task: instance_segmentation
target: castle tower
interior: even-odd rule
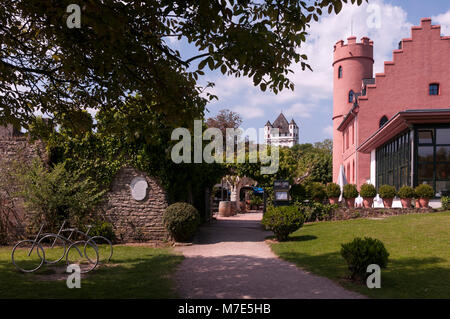
[[[338,41],[334,47],[334,53],[333,66],[334,70],[333,81],[334,84],[333,93],[333,182],[337,181],[340,166],[343,161],[343,137],[342,132],[336,130],[345,116],[352,108],[357,94],[361,92],[362,80],[373,77],[373,41],[366,37],[362,37],[361,42],[356,42],[356,37],[352,36],[347,39],[349,43],[345,44],[343,40]]]
[[[298,144],[299,134],[299,129],[296,123],[292,117],[290,124],[289,122],[289,130],[290,134],[293,139],[292,146]]]

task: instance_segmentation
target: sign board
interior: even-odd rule
[[[274,181],[274,187],[273,185],[274,195],[274,205],[276,206],[289,204],[289,192],[290,186],[289,181],[285,180],[276,180],[278,181]]]
[[[290,184],[289,186],[289,181],[283,180],[276,180],[278,181],[274,181],[274,190],[289,190]]]

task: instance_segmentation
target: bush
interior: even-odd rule
[[[250,204],[252,205],[256,205],[254,206],[258,205],[258,206],[262,204],[263,204],[263,198],[260,196],[253,194],[252,194],[250,198]]]
[[[100,201],[105,191],[100,191],[97,184],[89,178],[83,178],[81,171],[71,172],[66,169],[64,163],[55,165],[52,169],[48,170],[40,160],[34,160],[31,166],[26,166],[16,173],[20,189],[17,195],[23,199],[26,208],[31,215],[31,228],[37,228],[44,222],[46,222],[47,230],[56,232],[65,219],[72,225],[79,227],[84,223],[89,214]]]
[[[407,199],[414,198],[415,194],[414,190],[412,187],[405,185],[401,187],[398,192],[398,196],[402,199]]]
[[[379,189],[379,194],[382,199],[390,199],[395,197],[396,195],[396,190],[394,186],[388,185],[381,185]]]
[[[371,184],[363,184],[360,189],[360,193],[361,197],[366,198],[374,198],[377,194],[376,188]]]
[[[295,206],[284,206],[276,207],[271,206],[267,210],[262,219],[262,224],[268,229],[274,232],[276,238],[280,241],[284,241],[288,239],[289,234],[293,232],[302,227],[305,220],[305,217],[303,212],[299,210],[299,208]]]
[[[324,185],[318,182],[312,182],[306,185],[306,191],[308,195],[309,198],[313,200],[317,200],[322,201],[326,196],[325,188]]]
[[[99,220],[95,221],[92,225],[92,227],[88,234],[92,237],[95,236],[102,236],[112,241],[115,241],[115,235],[112,224],[108,222]]]
[[[450,197],[443,196],[441,199],[442,208],[445,210],[450,210]]]
[[[346,261],[351,274],[351,279],[361,279],[365,278],[369,275],[367,272],[367,267],[371,264],[377,264],[380,268],[384,268],[387,266],[389,254],[383,244],[380,240],[368,237],[364,237],[364,239],[357,237],[352,242],[346,243],[341,245],[341,250],[340,252],[342,256]]]
[[[353,184],[345,184],[343,188],[343,197],[347,199],[350,199],[358,197],[358,195],[357,186]]]
[[[177,241],[183,242],[189,240],[194,236],[197,229],[200,223],[200,216],[196,208],[189,204],[184,202],[180,202],[171,205],[167,208],[164,214],[163,219],[164,224],[166,228],[172,237]]]
[[[324,204],[316,202],[312,202],[312,203],[305,205],[304,204],[305,218],[305,222],[313,222],[319,220],[319,221],[326,220],[330,220],[333,210],[338,208],[338,204]]]
[[[290,195],[293,201],[302,201],[306,199],[307,197],[305,186],[301,184],[294,184],[293,186],[292,184],[290,191]]]
[[[427,199],[434,197],[435,195],[434,189],[429,185],[427,184],[420,184],[422,185],[418,185],[415,189],[415,193],[418,198],[429,198]]]
[[[326,186],[326,194],[328,198],[337,198],[340,196],[341,192],[340,186],[338,184],[334,183],[328,183]]]

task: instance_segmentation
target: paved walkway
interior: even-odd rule
[[[263,240],[272,233],[263,230],[260,223],[261,213],[248,213],[225,218],[219,217],[208,225],[201,227],[199,233],[192,246],[180,246],[175,248],[186,257],[180,265],[175,275],[178,292],[182,298],[229,298],[233,299],[268,298],[293,299],[298,298],[364,298],[360,294],[348,291],[326,278],[317,276],[300,269],[293,264],[279,259]]]

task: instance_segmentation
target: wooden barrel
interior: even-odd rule
[[[228,217],[232,215],[232,207],[234,203],[235,202],[225,201],[221,201],[219,202],[219,206],[218,213],[219,211],[219,216],[224,217]]]

